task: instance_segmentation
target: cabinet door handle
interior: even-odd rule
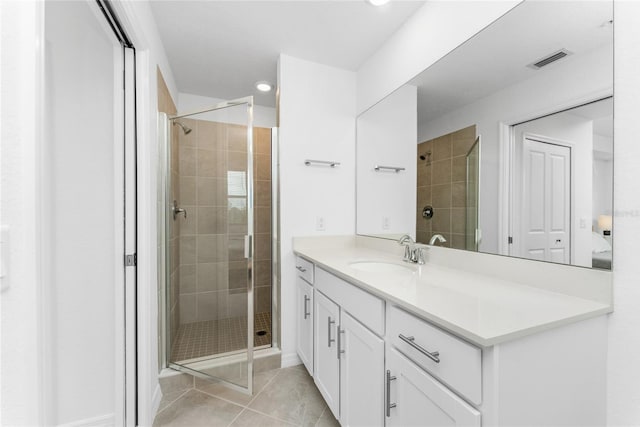
[[[415,340],[414,336],[407,337],[399,333],[399,338],[423,354],[436,363],[440,363],[439,355],[439,351],[430,352],[418,344],[414,342]]]
[[[391,374],[390,370],[386,370],[386,416],[389,417],[391,416],[390,412],[392,408],[394,408],[398,405],[395,403],[391,403],[390,391],[391,387],[390,385],[391,381],[396,380],[396,376],[391,376]]]
[[[304,269],[302,266],[296,266],[296,269],[303,273],[307,271],[305,267]]]
[[[341,350],[341,341],[342,343],[341,337],[341,333],[342,335],[345,331],[343,328],[341,331],[340,326],[338,326],[337,329],[337,357],[338,361],[340,358],[340,354],[345,353],[345,350]]]
[[[335,342],[335,339],[332,339],[331,336],[331,325],[336,323],[334,322],[336,321],[331,320],[331,317],[328,317],[328,346],[330,349],[332,341],[333,342]]]
[[[306,294],[304,297],[304,320],[305,318],[305,321],[310,314],[310,312],[308,312],[308,304],[310,300],[310,296],[309,298]]]

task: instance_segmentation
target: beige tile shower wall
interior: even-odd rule
[[[180,132],[179,159],[181,204],[188,212],[187,219],[181,219],[180,240],[180,322],[185,323],[246,316],[246,297],[247,266],[244,257],[244,237],[247,233],[247,221],[246,198],[229,196],[229,177],[237,173],[246,173],[246,138],[245,127],[202,120],[186,120],[182,122],[193,130],[187,136]],[[271,310],[271,247],[270,242],[271,188],[271,148],[270,129],[254,128],[254,170],[255,202],[254,218],[255,236],[255,307],[257,312]]]
[[[443,246],[461,249],[465,248],[466,171],[466,154],[473,144],[476,137],[475,125],[417,144],[417,195],[416,240],[423,243],[427,243],[433,234],[441,234],[448,240]],[[422,209],[428,205],[433,206],[434,214],[431,219],[422,218]],[[425,156],[426,160],[421,160],[419,156]]]
[[[171,232],[167,237],[167,249],[170,253],[171,264],[169,269],[169,273],[172,293],[168,301],[169,307],[169,324],[171,337],[175,337],[179,324],[179,307],[178,298],[180,285],[179,280],[180,275],[178,258],[179,230],[180,225],[178,221],[172,224]],[[170,138],[171,142],[170,148],[172,161],[169,172],[172,190],[171,198],[168,202],[179,199],[179,191],[178,184],[179,180],[178,159],[178,127],[172,126]],[[171,115],[175,115],[177,110],[160,70],[157,70],[158,98],[158,111]],[[160,282],[158,285],[158,301],[163,301],[163,297],[159,294],[165,290]],[[167,208],[162,203],[163,197],[158,197],[159,203],[158,209],[162,210]],[[160,266],[165,266],[165,260],[161,259],[158,264]],[[164,192],[164,188],[160,188],[159,191]],[[161,324],[158,330],[161,330]]]

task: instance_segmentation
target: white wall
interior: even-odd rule
[[[592,263],[591,244],[591,216],[593,191],[592,190],[592,172],[593,122],[566,112],[534,120],[514,127],[514,135],[516,158],[515,163],[517,167],[522,164],[522,157],[523,139],[525,134],[542,136],[570,144],[572,161],[571,172],[572,187],[571,202],[571,243],[571,263],[580,266],[591,267]],[[514,233],[517,237],[520,222],[516,212],[514,220]]]
[[[594,158],[592,180],[593,178],[592,225],[597,226],[598,215],[611,215],[613,204],[613,160]]]
[[[8,286],[0,295],[0,425],[43,425],[43,390],[42,386],[43,366],[40,356],[43,350],[40,294],[42,290],[39,274],[39,231],[36,225],[40,215],[36,184],[38,180],[40,137],[40,79],[43,29],[41,18],[45,4],[37,1],[1,2],[0,7],[0,225],[10,227],[10,246],[2,245],[6,259],[6,277],[2,279],[2,287]]]
[[[640,198],[638,198],[640,177],[640,145],[638,141],[638,118],[640,114],[640,79],[637,74],[640,67],[640,28],[637,24],[637,18],[640,14],[640,2],[616,1],[614,9],[615,67],[614,126],[615,143],[614,150],[614,215],[613,265],[615,312],[610,316],[609,329],[608,375],[608,413],[607,424],[611,426],[623,426],[640,425],[640,337],[640,280],[640,264],[637,259],[640,248]]]
[[[209,108],[226,101],[225,99],[214,98],[184,93],[178,93],[177,105],[178,115]],[[254,105],[253,119],[255,127],[263,127],[270,128],[276,126],[276,110],[275,108],[258,105]],[[246,114],[240,114],[239,109],[230,109],[230,115],[221,118],[213,112],[197,115],[197,119],[214,121],[219,120],[229,123],[246,124]]]
[[[355,143],[356,89],[356,73],[298,59],[282,54],[279,59],[278,80],[280,92],[280,118],[279,139],[280,157],[281,297],[282,357],[284,366],[297,363],[295,329],[295,260],[292,250],[292,237],[297,236],[355,234]],[[304,166],[305,159],[338,161],[342,164],[334,168],[321,166]],[[318,217],[324,218],[324,231],[317,230],[316,223]]]
[[[356,164],[357,176],[356,180],[357,186],[357,233],[369,235],[395,235],[410,234],[415,240],[416,214],[416,180],[417,90],[415,86],[405,85],[358,117],[357,122],[357,159]],[[406,169],[398,173],[391,171],[374,171],[374,165],[397,166]],[[383,227],[383,218],[388,220],[388,228]]]
[[[476,133],[481,136],[480,199],[479,219],[483,237],[480,247],[481,252],[498,253],[499,247],[499,194],[501,190],[499,182],[500,172],[500,122],[511,125],[609,95],[613,92],[612,83],[613,71],[611,63],[612,52],[610,46],[593,51],[581,57],[576,57],[542,73],[538,76],[501,90],[491,95],[431,121],[419,124],[418,141],[425,141],[471,125],[476,123]],[[583,72],[584,69],[589,69],[588,73]]]
[[[504,1],[428,1],[378,50],[358,69],[357,94],[357,112],[361,113],[410,80],[459,45],[521,2],[517,0],[506,0]]]

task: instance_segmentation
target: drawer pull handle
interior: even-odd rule
[[[296,269],[303,273],[307,271],[306,268],[305,268],[301,266],[296,266]]]
[[[306,294],[304,297],[304,319],[306,320],[307,318],[310,314],[310,312],[308,312],[308,303],[310,300],[310,296],[309,298]]]
[[[332,339],[331,336],[331,325],[336,323],[332,320],[330,319],[332,318],[328,317],[328,345],[329,349],[331,347],[331,343],[335,342],[335,339]]]
[[[340,354],[345,353],[345,350],[341,350],[341,334],[345,333],[345,331],[343,328],[342,331],[338,325],[337,330],[337,359],[340,360]]]
[[[430,352],[414,342],[415,340],[414,336],[407,337],[399,333],[399,338],[423,354],[436,363],[440,363],[439,355],[439,351]]]
[[[391,387],[390,385],[391,381],[396,380],[396,376],[391,376],[391,374],[390,370],[386,370],[386,416],[389,417],[391,416],[390,412],[392,408],[394,408],[398,405],[395,403],[391,403],[390,392]]]

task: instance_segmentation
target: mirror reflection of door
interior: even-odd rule
[[[571,147],[553,143],[550,139],[524,136],[523,147],[521,215],[522,221],[520,256],[527,258],[566,264],[571,261],[571,195],[572,191],[571,180]]]
[[[512,126],[512,203],[510,219],[510,255],[532,259],[588,267],[611,269],[611,245],[606,238],[611,236],[611,225],[598,219],[611,217],[612,195],[612,180],[607,178],[612,170],[611,163],[613,123],[613,103],[610,97]]]

